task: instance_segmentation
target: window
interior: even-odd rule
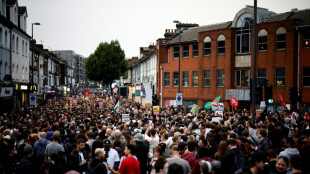
[[[306,48],[310,48],[310,31],[306,31],[308,32],[304,32],[303,35],[303,47]]]
[[[263,29],[259,31],[258,36],[258,51],[266,51],[267,49],[267,31],[264,29]]]
[[[217,86],[220,87],[224,87],[225,72],[225,70],[217,70]]]
[[[235,86],[238,87],[248,87],[250,82],[250,70],[246,69],[248,70],[236,70],[235,73]]]
[[[302,86],[305,87],[310,87],[310,67],[303,67],[302,72]]]
[[[284,86],[285,84],[285,68],[283,67],[278,67],[277,69],[276,67],[275,78],[275,82],[276,82],[275,86]]]
[[[169,87],[170,85],[170,73],[169,72],[165,72],[164,75],[164,85],[165,87]]]
[[[187,71],[183,71],[182,74],[182,86],[184,87],[188,87],[189,85],[189,72]]]
[[[9,63],[5,62],[4,71],[4,75],[9,74],[8,64]]]
[[[183,45],[183,54],[182,52],[183,58],[188,58],[189,56],[189,45]]]
[[[20,38],[16,37],[16,53],[19,53],[19,39]]]
[[[173,72],[173,87],[178,87],[179,83],[179,73],[177,72]]]
[[[17,8],[15,6],[14,20],[15,18],[15,25],[18,25],[18,19]]]
[[[1,79],[2,75],[1,77],[2,67],[2,61],[0,61],[0,81]]]
[[[225,36],[224,35],[220,35],[217,40],[217,53],[220,54],[225,54]]]
[[[257,78],[257,84],[262,85],[264,85],[267,79],[267,72],[266,68],[258,68],[258,69],[257,73],[258,71]]]
[[[12,79],[15,79],[15,64],[13,64],[12,69]]]
[[[22,54],[24,57],[24,49],[25,51],[24,43],[24,39],[22,42]]]
[[[253,16],[249,13],[245,13],[241,15],[237,21],[236,26],[236,53],[248,53],[250,52],[251,36],[251,24],[253,24]]]
[[[192,52],[193,56],[194,57],[198,57],[198,43],[194,43],[192,46],[193,48]]]
[[[15,35],[13,33],[12,42],[12,50],[14,53],[15,49]]]
[[[23,82],[25,78],[24,75],[24,67],[22,67],[22,80]]]
[[[4,44],[3,43],[2,32],[2,28],[0,28],[0,45]]]
[[[285,28],[281,27],[277,29],[276,34],[276,48],[277,50],[281,50],[286,49],[286,32]]]
[[[203,87],[210,87],[210,70],[206,70],[204,71],[203,72]]]
[[[7,31],[5,31],[4,39],[5,41],[5,46],[8,47],[8,38]]]
[[[192,74],[192,87],[198,87],[198,71],[193,71]]]
[[[203,47],[204,52],[204,56],[212,55],[211,54],[211,39],[208,35],[204,40],[204,49]]]
[[[28,44],[29,43],[25,42],[25,56],[28,57]]]
[[[180,54],[179,50],[179,46],[174,46],[173,49],[174,56],[172,57],[175,59],[179,58],[179,54]]]
[[[19,78],[19,73],[18,75],[19,71],[19,68],[17,64],[16,69],[16,75],[15,73],[16,77],[16,80],[20,79]]]

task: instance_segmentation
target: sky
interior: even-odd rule
[[[94,52],[98,45],[102,42],[109,42],[112,40],[119,40],[122,49],[125,51],[126,58],[131,58],[135,56],[139,56],[139,47],[147,47],[151,44],[156,44],[156,39],[164,37],[165,29],[175,29],[174,20],[178,20],[183,23],[195,23],[201,26],[206,25],[230,21],[235,17],[236,13],[247,5],[253,5],[254,0],[18,0],[19,6],[26,6],[28,15],[27,32],[31,37],[31,24],[38,21],[41,25],[37,26],[36,24],[33,28],[34,39],[39,43],[43,44],[45,49],[54,50],[72,50],[81,55],[87,57]],[[310,8],[310,0],[258,0],[258,7],[266,8],[276,13],[281,13],[289,11],[293,8],[297,8],[300,10]]]

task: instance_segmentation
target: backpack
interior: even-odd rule
[[[125,155],[125,154],[122,148],[117,147],[113,148],[118,152],[119,156],[120,160],[121,158],[121,157]]]
[[[234,164],[238,171],[239,168],[240,169],[244,168],[246,165],[245,158],[242,152],[237,152],[236,154],[235,152],[234,159]]]

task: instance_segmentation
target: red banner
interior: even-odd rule
[[[280,96],[280,92],[279,91],[278,95],[280,99],[282,107],[286,108],[286,105],[281,95]]]
[[[230,94],[230,103],[232,107],[237,108],[238,106],[238,101],[235,97],[234,99]]]

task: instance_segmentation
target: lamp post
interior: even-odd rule
[[[33,86],[34,80],[34,53],[33,55],[34,51],[33,53],[34,48],[34,44],[33,42],[32,48],[32,78],[31,81]],[[31,40],[33,41],[33,25],[40,25],[40,23],[36,22],[37,23],[32,23],[32,31]]]
[[[180,93],[180,66],[181,50],[181,38],[182,30],[180,27],[179,36],[179,52],[178,67],[178,93]],[[172,21],[177,24],[181,24],[181,22],[177,20]],[[180,105],[177,106],[177,111],[180,112]]]
[[[254,19],[253,30],[254,28],[253,35],[254,33],[253,42],[253,70],[252,91],[251,90],[252,94],[252,118],[250,119],[254,120],[256,115],[255,109],[256,99],[256,60],[257,42],[257,24],[256,26],[257,20],[257,0],[254,0]]]

